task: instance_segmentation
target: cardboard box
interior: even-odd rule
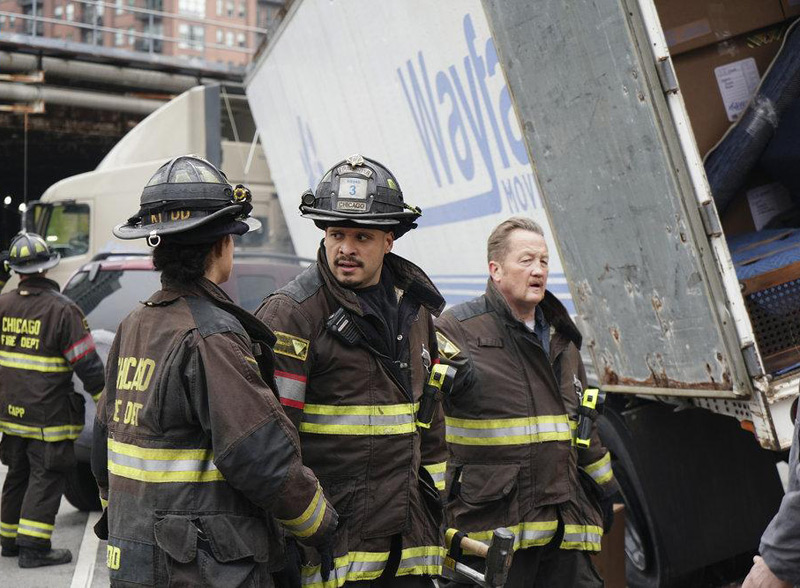
[[[675,57],[673,61],[699,150],[702,156],[721,138],[728,128],[745,109],[762,76],[779,49],[785,28],[778,26],[743,35]]]
[[[602,537],[601,552],[592,556],[593,563],[603,579],[606,588],[627,588],[625,569],[626,557],[624,548],[625,532],[625,508],[623,504],[614,504],[614,519],[610,531]]]
[[[783,10],[785,18],[792,18],[800,16],[800,0],[781,0],[781,3]]]
[[[656,0],[657,10],[671,54],[675,55],[724,40],[751,31],[778,23],[786,18],[780,2],[794,4],[793,8],[798,8],[798,0]]]

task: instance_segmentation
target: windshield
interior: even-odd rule
[[[42,212],[37,222],[43,222],[44,227],[39,227],[40,232],[51,249],[60,253],[63,258],[86,254],[89,248],[89,238],[90,208],[88,204],[65,203],[51,205],[46,212]]]
[[[94,280],[89,280],[89,271],[82,271],[75,275],[65,287],[63,293],[76,302],[86,316],[91,329],[100,329],[115,332],[121,322],[140,302],[148,299],[155,292],[161,288],[160,273],[152,270],[112,270],[98,272]]]

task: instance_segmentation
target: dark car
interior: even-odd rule
[[[85,314],[93,335],[98,352],[105,365],[113,338],[120,323],[140,302],[146,300],[161,287],[160,273],[155,270],[150,255],[122,254],[100,254],[73,274],[64,287],[62,292],[75,301]],[[289,282],[305,268],[310,260],[304,260],[293,256],[255,253],[236,253],[231,278],[220,287],[239,305],[252,312],[257,308],[265,296]],[[81,510],[96,510],[100,508],[98,491],[89,465],[93,425],[96,412],[94,402],[84,389],[79,379],[74,377],[75,390],[86,398],[85,427],[75,443],[75,451],[78,462],[76,469],[68,475],[65,496],[72,505]]]

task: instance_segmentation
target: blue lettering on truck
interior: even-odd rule
[[[482,180],[480,189],[454,202],[426,207],[421,222],[423,227],[461,221],[497,213],[503,210],[504,197],[511,214],[539,207],[533,173],[529,171],[506,178],[498,179],[498,164],[501,172],[513,166],[529,166],[525,145],[519,133],[507,85],[503,84],[501,91],[493,98],[487,83],[488,78],[502,76],[495,47],[491,38],[479,43],[470,14],[466,14],[462,20],[467,51],[460,69],[455,63],[437,72],[429,72],[423,53],[418,51],[415,61],[410,59],[396,71],[434,178],[438,186],[444,188],[453,184],[457,172],[465,181]],[[494,147],[499,161],[495,162]]]

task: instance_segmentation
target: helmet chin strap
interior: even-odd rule
[[[161,236],[156,234],[155,235],[155,231],[146,237],[146,242],[149,247],[154,248],[158,246],[161,242]]]

